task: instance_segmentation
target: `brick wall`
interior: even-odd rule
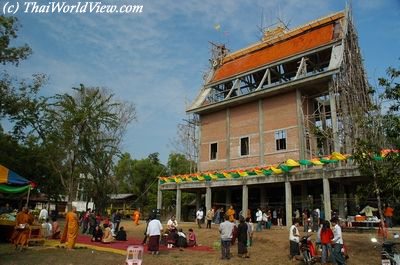
[[[230,168],[248,167],[259,166],[260,162],[259,107],[259,101],[253,102],[244,104],[229,108],[229,120],[230,126],[229,128],[230,138],[228,142],[226,138],[227,134],[226,126],[227,124],[227,111],[223,110],[201,116],[201,134],[200,157],[200,171],[224,169],[230,164]],[[295,159],[299,159],[299,150],[297,120],[296,93],[294,91],[267,98],[262,100],[263,112],[263,131],[264,149],[261,153],[264,157],[265,165],[282,162],[290,158]],[[275,134],[275,130],[286,130],[287,140],[287,146],[286,150],[276,151]],[[240,139],[243,137],[249,137],[250,154],[245,156],[240,156]],[[210,144],[218,142],[218,156],[216,160],[210,161]],[[229,141],[230,156],[228,160],[226,148]]]

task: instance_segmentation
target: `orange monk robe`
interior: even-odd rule
[[[78,234],[79,230],[78,217],[76,213],[72,211],[71,211],[66,214],[66,220],[64,229],[63,234],[61,238],[61,243],[67,242],[67,248],[72,249],[74,248]]]
[[[134,224],[135,223],[137,225],[139,225],[140,212],[137,210],[136,209],[133,213]]]
[[[28,226],[33,224],[34,219],[32,215],[23,211],[22,211],[17,214],[16,219],[16,224],[15,231],[12,237],[13,244],[14,243],[17,247],[17,245],[26,246],[28,242],[29,236],[29,230]],[[25,228],[21,229],[19,225],[23,225]]]
[[[234,218],[235,212],[235,210],[233,208],[229,208],[226,212],[226,214],[229,218],[229,221],[232,222],[236,219]]]

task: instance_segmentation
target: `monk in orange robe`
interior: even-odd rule
[[[234,216],[235,214],[235,209],[234,211],[232,204],[229,209],[226,211],[226,215],[229,217],[229,221],[232,222],[234,222],[235,218]]]
[[[138,225],[139,225],[140,213],[140,212],[137,208],[133,213],[133,219],[135,224]]]
[[[74,248],[76,241],[78,235],[79,229],[78,217],[76,213],[76,207],[73,206],[71,211],[66,214],[66,218],[65,225],[62,237],[61,238],[61,243],[63,243],[67,242],[67,247],[70,251]]]
[[[29,225],[32,225],[34,220],[33,216],[30,214],[27,207],[23,207],[21,211],[17,214],[16,219],[16,224],[14,233],[12,237],[12,241],[14,244],[16,249],[22,250],[22,248],[27,246],[28,245],[29,233]]]

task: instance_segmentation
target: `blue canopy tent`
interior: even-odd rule
[[[13,193],[18,194],[28,192],[28,198],[31,187],[31,183],[28,179],[24,178],[16,173],[1,165],[0,166],[0,192],[3,193]]]

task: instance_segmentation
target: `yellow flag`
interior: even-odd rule
[[[282,169],[277,168],[273,166],[271,166],[271,170],[275,173],[273,174],[282,174],[283,173]]]
[[[331,159],[336,160],[346,160],[346,156],[338,152],[333,152],[331,156]]]
[[[319,159],[315,158],[310,160],[314,165],[323,165],[323,164]]]
[[[296,161],[292,159],[288,159],[286,162],[286,163],[287,166],[296,167],[301,165]]]

